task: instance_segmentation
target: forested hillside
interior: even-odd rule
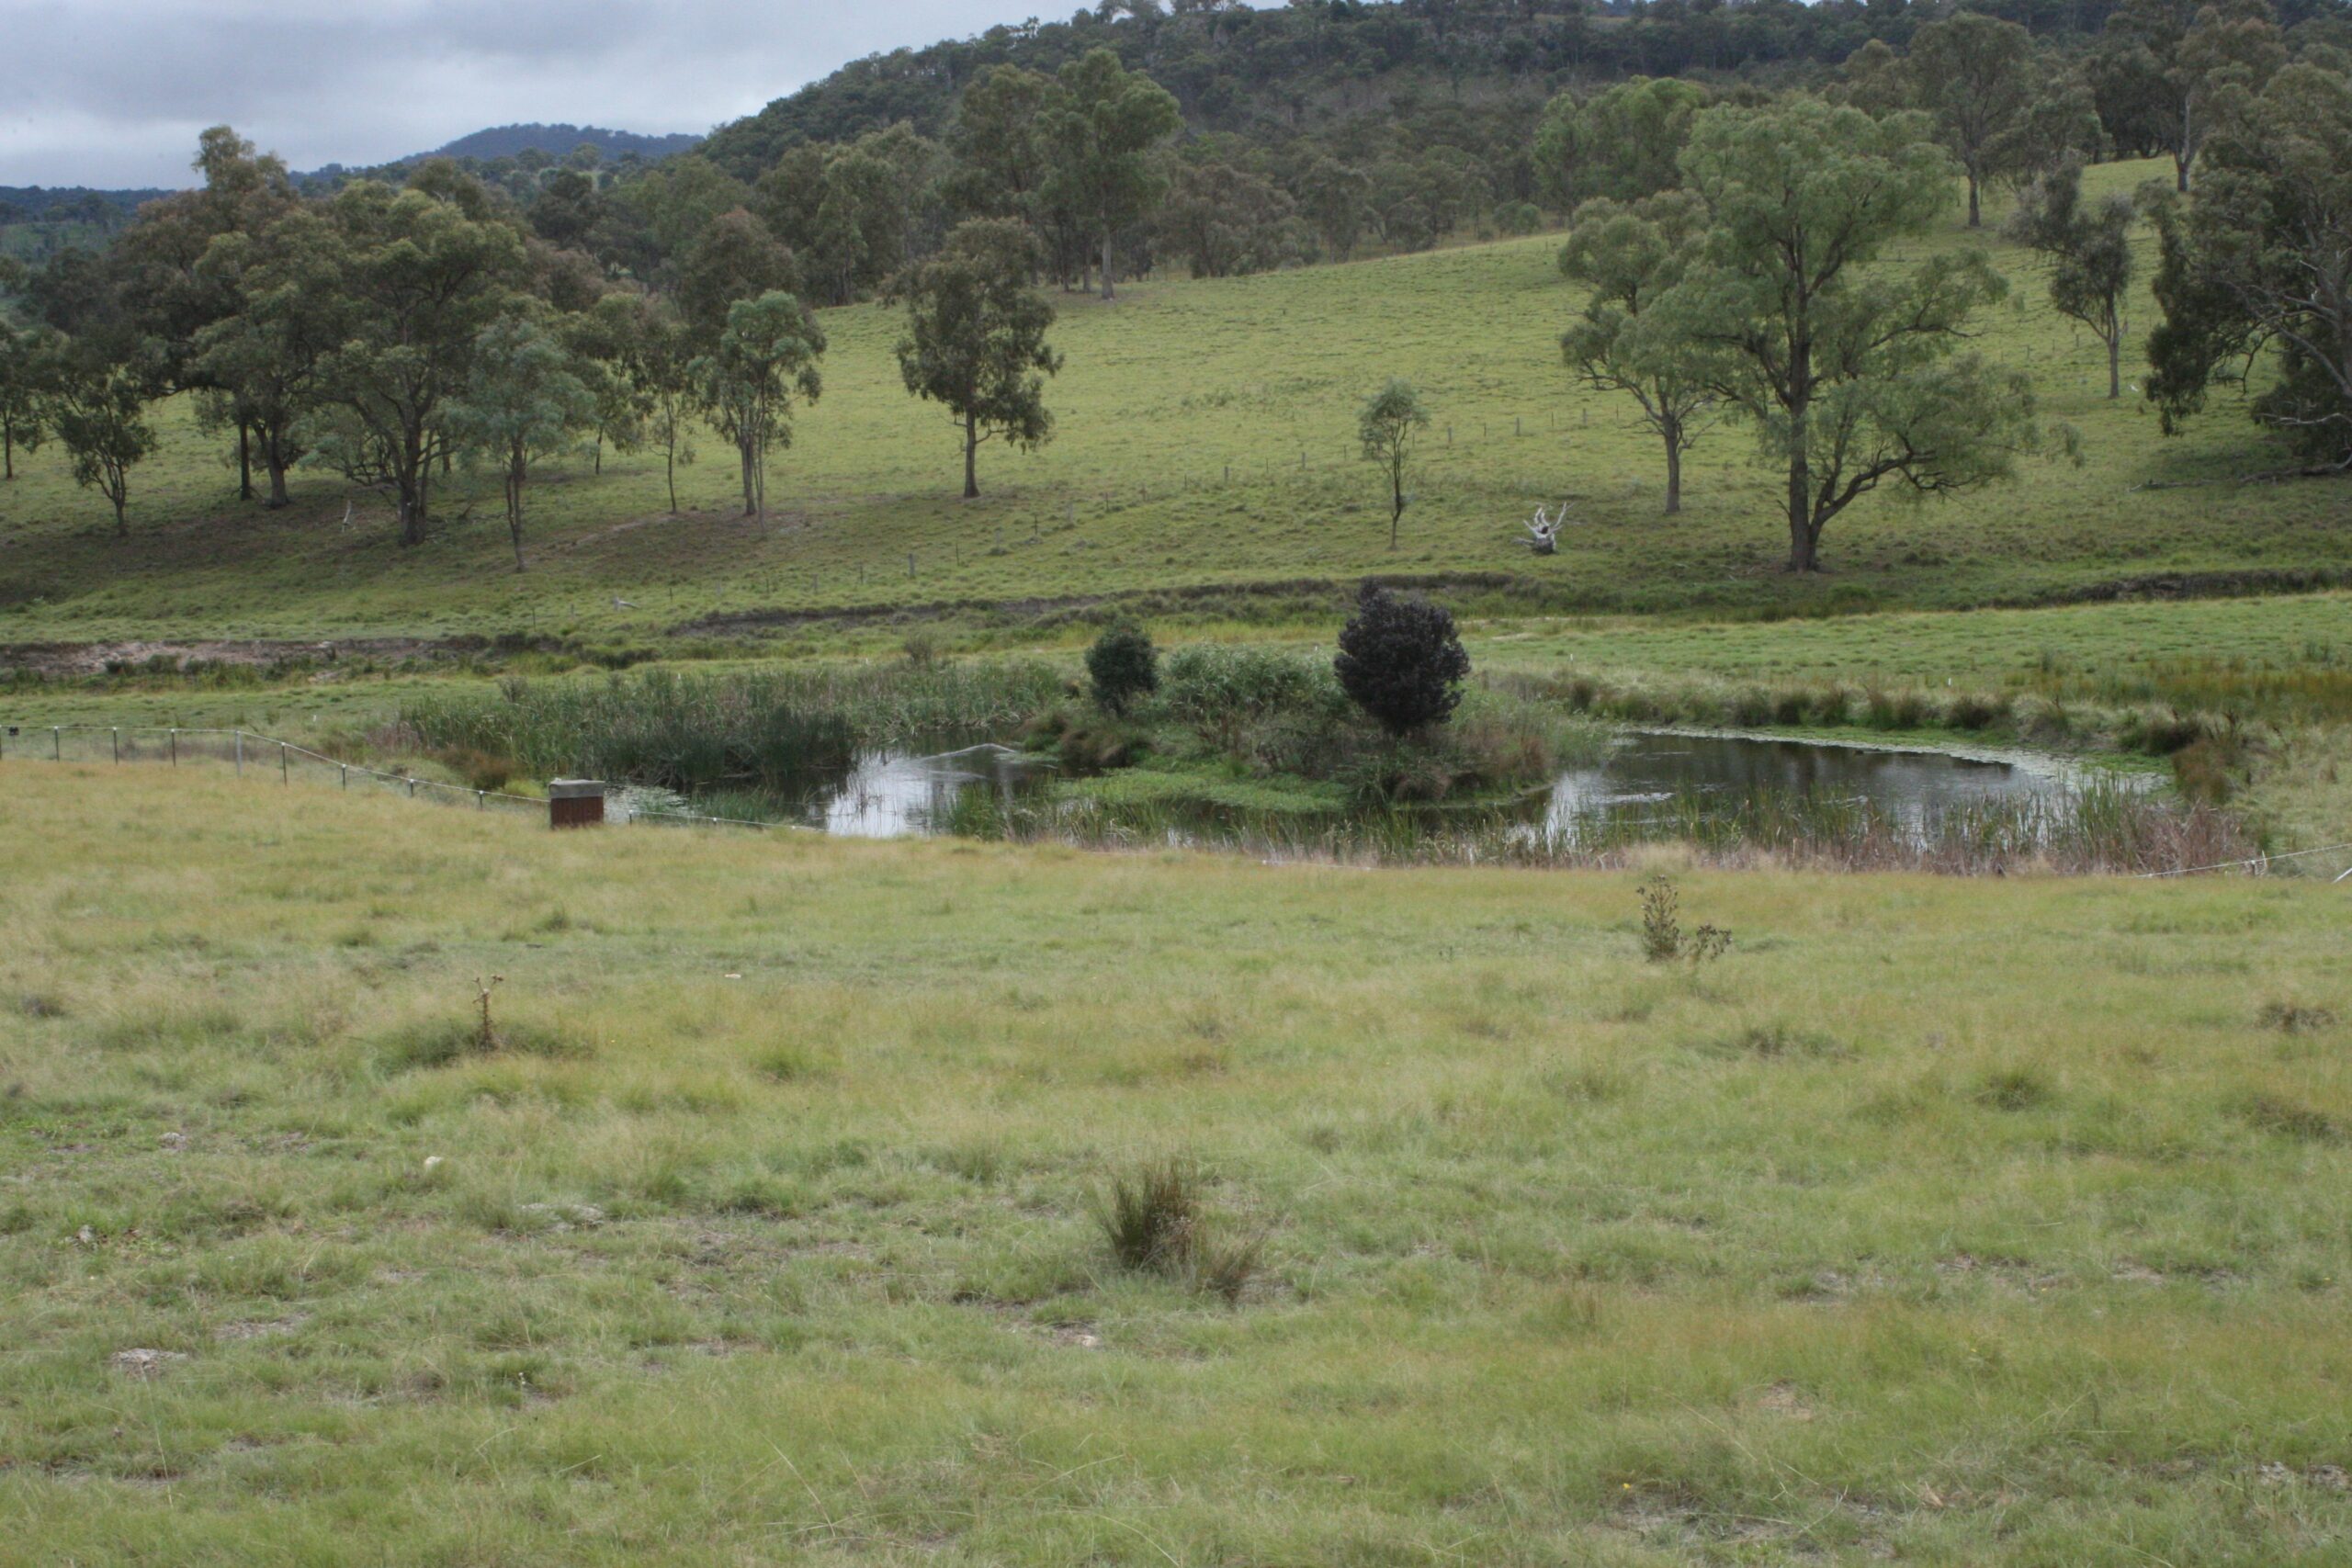
[[[1513,46],[1590,25],[1612,39],[1683,16],[1664,7],[1600,17],[1413,6],[1090,18],[1019,34],[1049,64],[1053,51],[1091,44],[1050,72],[952,51],[939,59],[922,119],[783,142],[752,178],[750,127],[729,128],[707,153],[646,161],[536,150],[484,164],[456,159],[323,185],[300,181],[227,127],[205,133],[201,188],[153,203],[105,246],[70,247],[0,282],[14,293],[0,321],[0,474],[46,441],[109,512],[124,550],[159,432],[150,413],[188,394],[174,427],[216,445],[237,472],[240,500],[288,507],[298,468],[379,499],[405,547],[420,547],[447,517],[460,463],[499,475],[509,555],[527,566],[532,477],[582,449],[645,453],[678,513],[678,471],[699,442],[728,452],[743,513],[767,514],[771,459],[788,450],[829,384],[891,400],[888,468],[906,457],[904,411],[941,420],[960,446],[967,499],[1002,449],[1109,440],[1138,502],[1164,505],[1163,480],[1133,466],[1145,439],[1199,447],[1215,410],[1193,394],[1281,400],[1315,458],[1385,454],[1388,536],[1413,497],[1400,445],[1435,442],[1468,344],[1493,344],[1517,367],[1503,405],[1515,435],[1572,389],[1623,417],[1680,511],[1685,457],[1707,430],[1741,426],[1741,446],[1772,478],[1791,572],[1887,505],[1875,492],[1952,497],[2078,454],[2083,420],[2041,417],[2070,347],[2095,377],[2107,471],[2148,476],[2165,433],[2223,428],[2225,474],[2336,473],[2352,461],[2352,54],[2343,17],[2302,15],[2290,28],[2264,0],[2125,0],[2091,34],[1906,12],[1745,9],[1728,27],[1781,19],[1752,46],[1724,47],[1741,70],[1785,64],[1780,87],[1748,76],[1588,78]],[[1052,285],[1118,299],[1136,279],[1276,273],[1566,220],[1568,243],[1533,242],[1525,299],[1441,294],[1421,355],[1366,325],[1394,313],[1402,274],[1307,289],[1349,310],[1311,343],[1277,316],[1217,350],[1246,362],[1229,386],[1194,388],[1206,341],[1162,343],[1104,310],[1082,328]],[[1385,111],[1348,97],[1390,38],[1427,105],[1408,112],[1396,81]],[[1200,130],[1199,49],[1224,49],[1239,131]],[[858,507],[896,508],[904,492],[861,457],[838,492]],[[1100,393],[1066,399],[1081,384],[1143,397],[1138,427],[1109,430]],[[1325,558],[1286,535],[1250,571],[1317,569]],[[1250,84],[1314,85],[1285,125]],[[1335,372],[1285,391],[1299,366],[1353,344]],[[1387,430],[1346,431],[1385,381]],[[1262,420],[1220,486],[1264,457]],[[1159,562],[1200,566],[1229,541],[1204,540]],[[837,105],[857,70],[791,105]],[[2050,336],[1995,330],[2041,310]],[[883,310],[848,321],[823,310],[872,301]]]

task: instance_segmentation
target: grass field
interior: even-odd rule
[[[2344,1339],[2352,1156],[2341,891],[2304,884],[1684,875],[1683,913],[1733,929],[1733,953],[1696,974],[1641,961],[1631,875],[1350,873],[1223,860],[616,830],[554,838],[528,823],[320,791],[284,798],[220,773],[8,764],[0,823],[0,1258],[14,1325],[0,1357],[0,1502],[15,1562],[2335,1562],[2352,1549],[2352,1357]],[[1086,1214],[1088,1194],[1137,1160],[1174,1153],[1198,1160],[1215,1214],[1264,1254],[1237,1304],[1116,1269]],[[477,976],[494,974],[501,1050],[467,1050]]]
[[[956,434],[939,412],[905,396],[890,351],[900,320],[880,306],[828,311],[827,392],[775,464],[767,523],[732,516],[730,468],[713,442],[685,476],[687,516],[665,515],[659,463],[641,455],[551,467],[533,493],[530,573],[508,571],[494,481],[461,474],[428,545],[401,551],[381,499],[361,494],[347,530],[341,481],[306,472],[290,511],[271,515],[233,502],[233,476],[183,406],[160,412],[165,449],[134,476],[132,537],[116,540],[102,500],[71,487],[62,453],[45,448],[0,498],[0,642],[125,637],[559,634],[640,641],[713,615],[945,605],[1034,607],[1101,595],[1219,591],[1350,581],[1365,571],[1506,575],[1503,604],[1596,611],[1951,607],[2064,596],[2121,581],[2204,572],[2337,581],[2352,565],[2343,484],[2148,486],[2226,479],[2276,463],[2227,396],[2183,438],[2165,441],[2137,398],[2106,401],[2099,352],[2048,308],[2035,259],[1988,233],[2013,293],[1986,321],[1986,352],[2036,372],[2049,415],[2082,430],[2086,466],[2033,460],[2013,486],[1924,507],[1875,496],[1836,521],[1825,541],[1830,576],[1794,583],[1778,570],[1786,537],[1746,433],[1719,429],[1691,457],[1684,516],[1661,518],[1659,460],[1623,401],[1575,389],[1555,345],[1577,302],[1554,268],[1556,235],[1234,280],[1143,283],[1114,306],[1062,297],[1057,441],[1035,457],[987,452],[979,502],[958,502]],[[1353,453],[1354,409],[1391,374],[1421,383],[1439,420],[1399,551],[1389,552],[1378,475]],[[1532,558],[1515,542],[1521,518],[1566,496],[1579,520],[1557,558]],[[2151,164],[2095,170],[2094,184],[2124,188],[2156,171]],[[1974,243],[1951,227],[1934,244]],[[2155,319],[2143,293],[2133,321]]]

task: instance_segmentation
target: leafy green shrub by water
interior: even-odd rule
[[[1105,629],[1087,652],[1086,660],[1092,694],[1098,705],[1113,716],[1122,716],[1138,700],[1159,690],[1159,677],[1157,651],[1147,631],[1130,622],[1120,621]]]
[[[1461,686],[1471,666],[1448,611],[1418,596],[1396,595],[1367,583],[1355,612],[1340,633],[1334,671],[1346,694],[1391,736],[1401,737],[1445,722],[1461,700]]]

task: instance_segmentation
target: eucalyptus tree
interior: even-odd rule
[[[1978,12],[1961,11],[1920,28],[1912,39],[1906,68],[1917,104],[1933,118],[1939,138],[1959,164],[1967,182],[1967,227],[1981,227],[1981,187],[1999,172],[1999,153],[2028,113],[2033,98],[2032,39],[2024,28]]]
[[[2249,412],[2315,467],[2334,472],[2352,467],[2352,74],[2300,62],[2280,71],[2259,95],[2243,96],[2208,148],[2206,169],[2193,201],[2167,198],[2154,205],[2162,251],[2154,288],[2165,318],[2150,335],[2148,398],[2158,406],[2168,433],[2202,406],[2210,385],[2246,382],[2256,365],[2270,367]]]
[[[520,232],[495,217],[472,217],[461,188],[447,197],[363,181],[345,186],[328,206],[322,254],[313,263],[332,289],[337,341],[319,363],[317,407],[302,426],[317,457],[357,483],[388,485],[394,493],[401,545],[414,547],[426,536],[432,463],[453,450],[445,415],[468,381],[484,328],[515,310],[527,260]],[[283,267],[271,264],[256,282],[263,288],[294,286]]]
[[[1665,513],[1680,511],[1681,459],[1704,428],[1706,412],[1717,400],[1688,343],[1676,333],[1657,332],[1650,307],[1679,280],[1706,223],[1706,210],[1699,198],[1688,192],[1668,190],[1628,205],[1600,198],[1577,208],[1558,262],[1565,276],[1592,290],[1585,310],[1560,340],[1567,365],[1589,387],[1630,395],[1663,445],[1666,470]]]
[[[2269,0],[2124,0],[2109,17],[2091,67],[2104,118],[2110,118],[2120,141],[2133,136],[2168,153],[2176,164],[2176,190],[2188,191],[2191,168],[2217,124],[2216,101],[2231,84],[2256,89],[2286,62],[2287,54]]]
[[[503,497],[517,573],[527,569],[524,550],[525,498],[532,463],[574,444],[579,434],[594,425],[598,412],[595,399],[571,355],[554,333],[525,314],[496,319],[478,335],[468,380],[449,407],[447,422],[452,439],[497,465],[501,474]]]
[[[1045,195],[1066,205],[1083,222],[1096,243],[1102,271],[1101,298],[1114,299],[1114,242],[1120,230],[1148,216],[1163,197],[1168,184],[1152,153],[1182,124],[1177,100],[1144,73],[1127,72],[1112,50],[1098,48],[1059,68],[1059,95],[1045,118],[1052,164]]]
[[[1710,102],[1708,89],[1683,79],[1636,76],[1581,100],[1566,92],[1546,105],[1534,136],[1534,168],[1538,192],[1556,209],[1566,209],[1590,199],[1636,200],[1679,183],[1678,160],[1696,114]]]
[[[1764,459],[1785,471],[1790,570],[1817,571],[1819,538],[1829,521],[1865,494],[1891,482],[1925,495],[1966,491],[2010,475],[2015,455],[2039,443],[2030,382],[1962,351],[1973,313],[2003,296],[2006,285],[1979,251],[1943,252],[1907,265],[1886,257],[1893,245],[1922,235],[1950,206],[1956,167],[1916,114],[1875,119],[1858,109],[1798,97],[1765,107],[1716,107],[1699,115],[1680,163],[1686,185],[1707,205],[1708,226],[1686,275],[1645,310],[1656,331],[1689,344],[1707,385],[1749,421]]]
[[[48,422],[68,455],[76,484],[99,491],[110,502],[119,536],[128,536],[127,511],[130,470],[154,450],[157,437],[143,414],[153,369],[123,363],[81,344],[59,346],[45,394]]]
[[[764,517],[765,461],[770,451],[791,445],[796,402],[815,402],[822,391],[819,363],[828,344],[813,315],[793,295],[777,289],[735,304],[729,309],[727,327],[714,351],[693,361],[693,375],[700,405],[714,427],[734,446],[740,458],[745,516]]]
[[[965,498],[978,497],[977,454],[981,443],[994,439],[1030,451],[1050,439],[1054,419],[1043,401],[1044,379],[1059,370],[1062,359],[1045,340],[1056,312],[1033,287],[1039,261],[1037,243],[1023,224],[1010,219],[975,219],[956,227],[937,256],[917,267],[907,279],[908,331],[895,351],[910,394],[944,404],[961,430]]]
[[[220,280],[240,301],[237,310],[200,329],[191,344],[194,376],[232,400],[257,451],[268,481],[267,508],[289,505],[288,471],[305,455],[304,426],[322,408],[322,366],[345,340],[347,312],[338,294],[342,249],[331,220],[318,209],[296,208],[255,233],[234,231],[214,238],[200,265],[200,271]]]
[[[2080,161],[2068,161],[2024,189],[2007,229],[2012,238],[2047,257],[2051,265],[2049,294],[2053,309],[2092,331],[2106,350],[2109,400],[2120,397],[2120,346],[2128,326],[2127,308],[2134,268],[2129,236],[2137,213],[2132,197],[2118,192],[2097,201],[2084,197]]]
[[[1430,412],[1417,389],[1400,378],[1392,378],[1360,409],[1358,419],[1358,434],[1363,458],[1379,464],[1390,488],[1392,506],[1390,549],[1397,548],[1399,522],[1407,502],[1406,480],[1410,473],[1420,437],[1430,423]]]
[[[53,360],[44,335],[37,330],[17,326],[0,316],[0,479],[15,479],[14,459],[18,451],[36,451],[48,435],[46,397]]]

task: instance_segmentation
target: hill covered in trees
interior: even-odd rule
[[[693,133],[648,134],[562,123],[526,123],[486,129],[454,140],[418,159],[435,157],[487,160],[517,156],[532,149],[560,159],[582,146],[594,147],[609,162],[631,153],[650,161],[690,150],[703,139]]]

